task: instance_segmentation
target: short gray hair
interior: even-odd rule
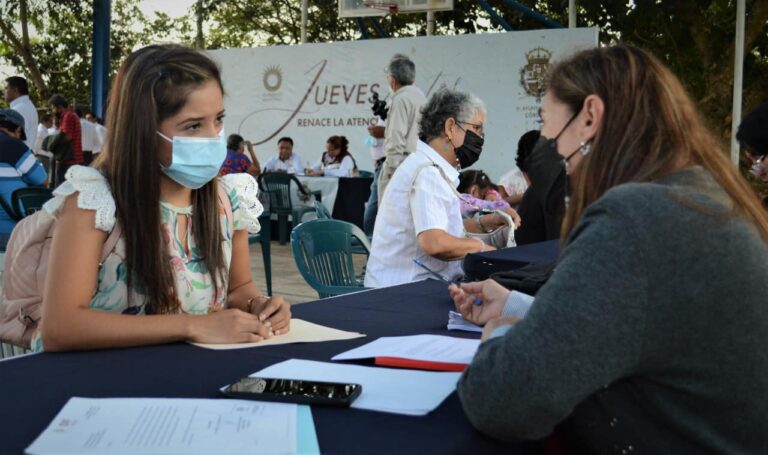
[[[389,63],[388,70],[389,75],[391,75],[398,84],[402,86],[412,85],[414,83],[416,74],[414,62],[406,56],[402,54],[395,54]]]
[[[469,122],[478,112],[485,115],[486,111],[485,104],[481,100],[471,93],[457,91],[446,88],[442,88],[432,95],[427,102],[421,109],[421,118],[419,124],[420,135],[425,136],[427,142],[442,135],[444,130],[444,126],[447,119],[452,118],[459,122]]]

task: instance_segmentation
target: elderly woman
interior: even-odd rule
[[[504,219],[495,213],[464,221],[461,216],[459,200],[455,190],[459,182],[458,167],[467,168],[479,158],[483,142],[483,126],[486,114],[484,104],[471,94],[444,89],[434,94],[423,108],[419,126],[422,137],[426,137],[426,142],[420,142],[398,168],[387,187],[380,206],[373,236],[372,250],[366,269],[365,285],[371,287],[387,286],[410,282],[429,277],[429,273],[413,262],[417,259],[434,271],[449,279],[463,275],[459,261],[467,254],[494,249],[477,238],[467,238],[464,231],[481,232],[494,229],[504,224]]]

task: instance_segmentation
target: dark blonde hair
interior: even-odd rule
[[[161,233],[159,144],[158,130],[162,121],[178,113],[184,106],[190,93],[212,79],[222,88],[220,72],[215,63],[200,52],[177,45],[152,45],[131,53],[117,72],[111,91],[106,116],[107,134],[105,148],[94,165],[104,173],[109,183],[116,203],[117,219],[121,225],[126,248],[125,262],[128,292],[135,288],[147,297],[147,313],[161,314],[179,312],[180,304],[173,271],[166,255],[169,246]],[[215,179],[198,189],[192,191],[193,218],[190,227],[215,287],[217,297],[225,268],[217,195],[217,184]]]
[[[564,240],[578,222],[584,210],[614,186],[630,182],[645,182],[658,179],[689,165],[700,165],[710,173],[733,201],[733,212],[743,216],[757,227],[763,238],[768,242],[768,216],[756,196],[730,162],[721,143],[714,137],[697,112],[696,107],[677,78],[657,59],[648,52],[630,45],[618,45],[582,51],[559,63],[550,71],[548,91],[555,98],[569,106],[573,113],[579,113],[587,96],[594,94],[602,100],[605,106],[601,125],[595,136],[590,152],[579,165],[572,176],[573,191],[562,226],[562,236]]]

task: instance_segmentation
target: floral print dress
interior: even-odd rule
[[[186,250],[178,234],[179,219],[185,217],[188,226],[192,226],[192,207],[176,207],[161,200],[161,227],[164,239],[168,246],[167,257],[175,273],[177,293],[181,302],[181,311],[190,314],[203,314],[225,308],[226,304],[229,273],[225,274],[218,296],[191,231],[187,229]],[[115,205],[106,180],[99,171],[93,168],[74,166],[67,172],[67,181],[54,191],[55,197],[45,205],[45,210],[54,216],[62,208],[67,197],[78,192],[78,207],[96,211],[96,228],[110,233],[115,224]],[[96,287],[89,306],[96,310],[135,315],[147,314],[147,298],[134,286],[128,300],[125,260],[125,241],[121,238],[99,268]],[[223,234],[222,243],[226,269],[229,270],[232,254],[232,238],[235,230],[245,230],[254,234],[260,230],[258,219],[263,210],[258,200],[256,180],[248,174],[230,174],[219,178],[219,183],[230,200],[232,211],[232,221],[227,218],[224,208],[220,207],[219,217]],[[42,340],[38,332],[32,339],[31,348],[36,351],[43,351]]]

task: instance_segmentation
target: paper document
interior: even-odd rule
[[[427,414],[439,406],[455,389],[460,373],[430,372],[329,363],[295,359],[291,359],[271,366],[251,375],[253,377],[264,377],[362,384],[362,394],[351,404],[352,408],[419,416]]]
[[[469,364],[480,344],[480,340],[475,340],[436,335],[413,335],[415,336],[383,337],[359,347],[334,356],[331,360],[346,360],[382,357],[392,357],[424,361]]]
[[[483,332],[483,327],[474,324],[463,319],[462,315],[460,313],[453,311],[449,311],[449,314],[447,328],[449,330],[458,330],[472,332]]]
[[[190,343],[197,346],[209,349],[220,350],[237,349],[266,346],[307,342],[321,342],[328,341],[352,339],[367,336],[361,333],[344,331],[316,324],[299,319],[291,319],[290,331],[287,334],[276,336],[268,340],[252,343],[222,344]]]
[[[74,397],[70,399],[48,427],[25,452],[29,454],[221,454],[293,454],[298,452],[298,447],[310,452],[318,453],[314,424],[307,409],[298,414],[296,404],[272,403],[244,400],[214,399],[117,398],[95,399]]]

